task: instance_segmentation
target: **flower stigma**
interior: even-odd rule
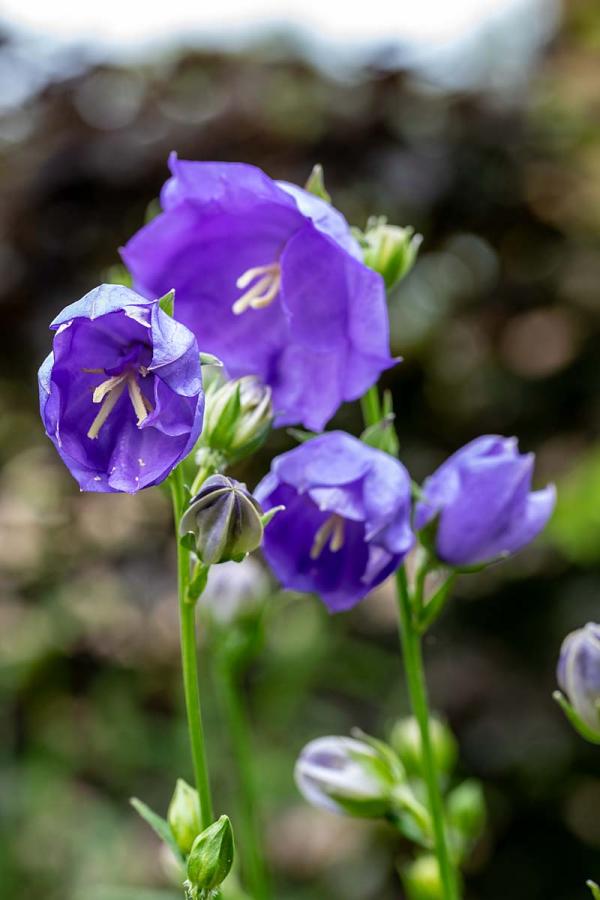
[[[138,383],[136,371],[129,370],[119,375],[111,376],[93,390],[92,401],[96,404],[102,404],[87,433],[87,437],[92,440],[97,439],[102,428],[126,388],[128,392],[129,398],[137,418],[137,426],[140,427],[153,409],[152,404],[143,394]],[[91,369],[84,369],[86,373],[96,374],[105,370]],[[149,371],[144,367],[140,367],[138,371],[145,378]]]
[[[235,315],[239,315],[250,309],[260,309],[269,306],[275,299],[279,292],[281,284],[281,268],[279,263],[272,263],[267,265],[250,268],[243,273],[236,281],[236,286],[240,289],[249,288],[236,300],[231,309]]]
[[[320,526],[316,533],[310,553],[310,559],[317,560],[328,543],[331,553],[336,553],[343,547],[345,538],[345,520],[339,515],[334,513]]]

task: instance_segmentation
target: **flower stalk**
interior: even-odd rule
[[[256,900],[270,900],[271,895],[269,879],[260,838],[259,800],[249,724],[241,694],[241,687],[237,667],[226,652],[222,652],[217,662],[217,673],[222,707],[227,723],[236,764],[239,792],[239,818],[236,826],[239,837],[239,845],[242,861],[251,895]]]
[[[185,701],[189,736],[196,788],[198,792],[200,808],[200,820],[203,830],[213,823],[213,810],[206,754],[199,685],[196,634],[196,600],[190,597],[190,552],[179,539],[179,525],[185,506],[185,489],[181,467],[177,467],[173,472],[170,481],[177,539],[178,588],[179,600],[182,670]]]
[[[421,637],[413,616],[413,608],[422,606],[422,598],[410,595],[405,568],[401,565],[396,574],[400,638],[403,651],[404,665],[412,710],[418,724],[421,737],[423,772],[427,787],[430,814],[432,820],[436,852],[444,894],[444,900],[459,900],[458,878],[449,850],[443,802],[440,786],[440,777],[434,755],[430,730],[430,713],[428,701],[422,653]]]

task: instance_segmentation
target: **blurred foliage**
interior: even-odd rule
[[[394,396],[402,457],[418,480],[464,441],[484,431],[519,434],[523,449],[538,451],[538,481],[558,480],[561,500],[549,537],[509,563],[462,581],[428,648],[433,700],[458,735],[464,772],[484,781],[489,808],[488,834],[475,850],[467,880],[469,900],[572,900],[598,868],[600,781],[599,755],[572,734],[550,697],[559,644],[567,631],[598,615],[600,604],[600,373],[597,357],[600,323],[600,145],[598,59],[600,12],[596,3],[572,0],[560,31],[518,96],[444,93],[375,61],[345,78],[323,74],[296,56],[285,42],[236,56],[175,50],[134,66],[89,65],[74,52],[54,79],[0,116],[0,301],[5,339],[0,360],[0,722],[0,883],[3,900],[41,896],[46,900],[159,900],[177,896],[155,839],[127,804],[133,793],[164,814],[177,776],[191,778],[179,682],[177,614],[169,505],[159,489],[136,497],[80,495],[41,432],[35,404],[35,372],[50,343],[46,325],[59,309],[91,288],[119,263],[116,249],[138,228],[166,176],[166,155],[175,147],[183,158],[248,160],[276,176],[303,183],[317,161],[324,165],[327,188],[352,223],[362,228],[373,213],[425,235],[417,265],[392,296],[393,349],[406,360],[384,379]],[[314,599],[275,594],[268,604],[263,649],[247,676],[248,706],[254,727],[268,847],[279,896],[291,900],[390,900],[401,895],[396,863],[403,850],[387,827],[332,817],[303,804],[292,785],[292,762],[305,741],[320,734],[347,733],[355,725],[384,736],[408,706],[400,675],[393,606],[386,586],[349,615],[329,617]],[[219,812],[235,813],[235,778],[207,654],[203,653],[207,721]],[[290,438],[277,432],[259,456],[234,473],[252,485]],[[359,431],[358,409],[342,409],[336,424]]]

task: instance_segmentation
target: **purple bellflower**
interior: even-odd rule
[[[424,484],[422,500],[416,506],[415,529],[420,530],[438,517],[435,540],[436,554],[441,561],[454,566],[479,565],[516,552],[535,538],[543,529],[553,510],[555,502],[555,489],[552,485],[532,493],[531,486],[535,455],[519,453],[516,439],[488,435],[477,438],[452,455]]]
[[[574,631],[565,638],[561,650],[557,673],[559,685],[566,695],[571,705],[580,718],[600,740],[600,624],[588,623],[585,627]]]
[[[161,482],[192,449],[201,431],[204,401],[199,353],[195,337],[188,329],[161,310],[158,301],[151,302],[129,289],[118,285],[102,285],[64,309],[50,326],[55,331],[53,349],[39,370],[40,408],[46,432],[83,491],[132,492]]]
[[[342,215],[325,201],[296,186],[272,180],[258,168],[246,164],[181,161],[173,154],[169,162],[172,174],[160,193],[163,212],[143,227],[122,250],[122,258],[132,274],[135,288],[147,296],[160,296],[175,287],[177,298],[177,317],[201,339],[203,349],[220,357],[232,378],[253,374],[272,388],[276,425],[299,424],[319,432],[343,402],[358,399],[394,361],[389,356],[389,328],[383,278],[363,264],[361,250]]]
[[[410,525],[410,480],[407,472],[397,460],[343,432],[327,432],[274,459],[270,472],[258,485],[254,495],[265,511],[279,505],[285,506],[266,527],[263,545],[265,557],[282,584],[289,589],[319,594],[331,613],[351,608],[396,569],[413,544],[414,538]]]

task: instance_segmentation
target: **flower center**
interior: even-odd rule
[[[143,365],[136,371],[130,370],[108,378],[94,389],[92,399],[95,404],[102,404],[87,433],[88,439],[97,439],[101,429],[107,420],[125,389],[127,389],[130,400],[137,417],[137,426],[140,427],[153,409],[152,405],[142,392],[137,380],[138,372],[143,377],[147,377],[148,371]],[[104,373],[103,369],[84,369],[85,372],[92,374]]]
[[[281,269],[279,263],[272,263],[267,265],[251,268],[244,272],[236,281],[236,286],[240,289],[249,288],[236,300],[231,309],[235,315],[239,315],[250,309],[259,309],[269,306],[276,297],[279,292],[281,284]]]
[[[339,515],[335,513],[328,517],[316,532],[310,553],[310,558],[314,560],[318,559],[328,543],[331,552],[336,553],[343,547],[345,538],[345,519]]]

